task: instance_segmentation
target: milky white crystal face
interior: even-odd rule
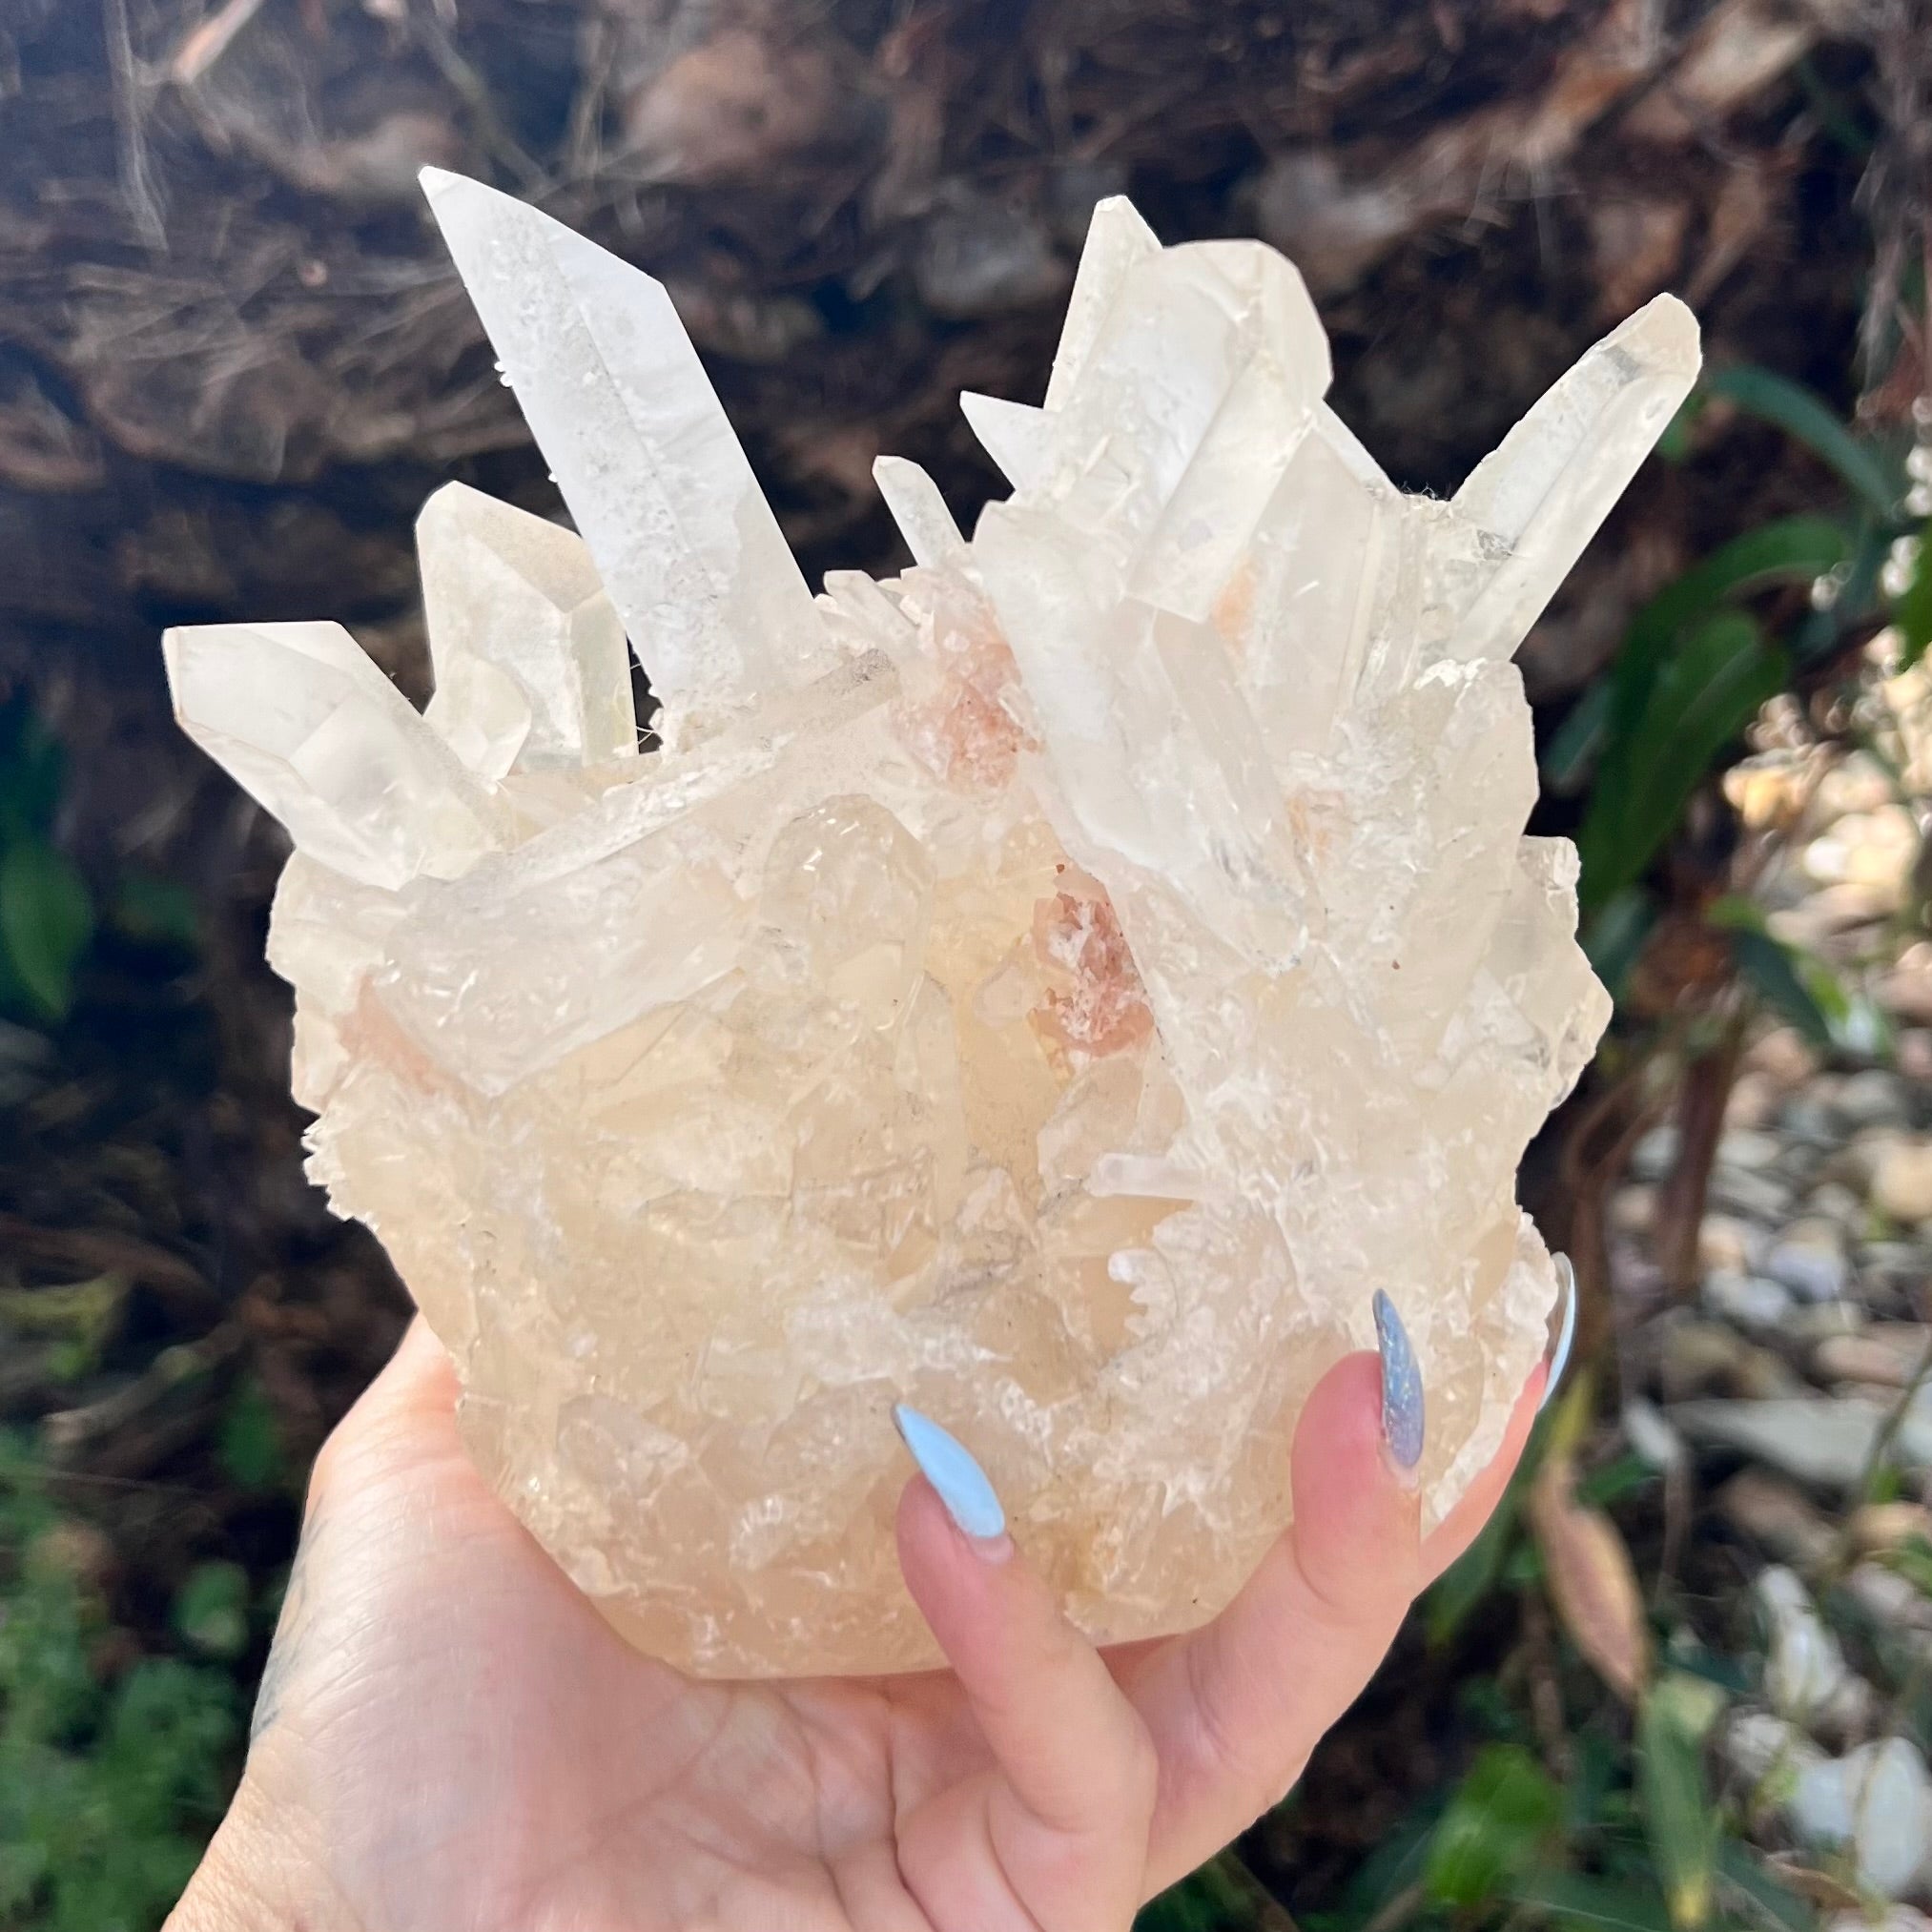
[[[967,412],[1014,485],[965,542],[923,472],[884,458],[877,477],[916,561],[892,583],[837,573],[811,596],[661,287],[537,214],[473,183],[432,174],[431,201],[582,537],[453,484],[419,526],[437,695],[421,718],[333,625],[177,629],[165,645],[180,721],[295,836],[274,915],[270,958],[297,989],[295,1081],[333,1204],[375,1228],[462,1374],[464,1436],[490,1481],[610,1620],[642,1647],[708,1674],[895,1670],[935,1657],[896,1573],[890,1520],[907,1471],[889,1413],[905,1400],[956,1431],[991,1470],[1019,1538],[1089,1633],[1119,1640],[1192,1626],[1221,1607],[1288,1516],[1287,1450],[1299,1404],[1342,1351],[1372,1345],[1371,1294],[1387,1290],[1405,1315],[1428,1390],[1425,1497],[1439,1514],[1487,1458],[1545,1343],[1552,1264],[1512,1194],[1520,1151],[1590,1057],[1609,1008],[1574,941],[1576,858],[1567,842],[1522,837],[1536,781],[1514,647],[1692,382],[1696,324],[1661,298],[1584,358],[1449,503],[1404,497],[1326,407],[1327,343],[1294,269],[1256,243],[1161,247],[1124,201],[1098,209],[1042,409],[968,397]],[[637,753],[626,637],[662,702],[660,751]]]

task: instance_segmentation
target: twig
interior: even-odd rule
[[[1235,1886],[1246,1896],[1255,1932],[1300,1932],[1298,1922],[1273,1895],[1248,1865],[1237,1847],[1229,1847],[1223,1855],[1221,1861],[1223,1869]]]
[[[160,201],[150,171],[142,98],[145,88],[134,50],[126,0],[104,0],[104,29],[112,83],[113,113],[116,129],[119,186],[139,235],[151,247],[164,247],[167,238]]]
[[[151,1285],[178,1310],[212,1312],[218,1305],[218,1296],[200,1272],[184,1260],[137,1236],[108,1231],[42,1228],[15,1215],[0,1212],[0,1249],[96,1272],[115,1270]]]
[[[1680,1079],[1677,1098],[1678,1144],[1675,1164],[1658,1194],[1654,1246],[1670,1291],[1680,1299],[1695,1291],[1698,1277],[1698,1243],[1718,1141],[1722,1133],[1726,1109],[1743,1050],[1748,1012],[1741,1004],[1729,1019],[1715,1050],[1693,1060]]]
[[[484,147],[516,176],[520,189],[533,192],[543,181],[543,168],[514,137],[499,112],[484,78],[461,52],[442,21],[439,18],[415,23],[417,39],[455,92],[469,109]]]
[[[1932,1344],[1928,1344],[1908,1382],[1899,1394],[1877,1435],[1860,1479],[1860,1495],[1862,1500],[1871,1500],[1878,1475],[1889,1460],[1891,1451],[1912,1405],[1932,1371]],[[1850,1517],[1840,1532],[1849,1550]]]
[[[228,0],[216,13],[196,26],[182,40],[168,64],[168,79],[176,86],[189,86],[198,81],[221,58],[238,32],[258,12],[263,0]]]
[[[1412,1919],[1426,1901],[1425,1889],[1419,1881],[1405,1887],[1390,1896],[1362,1927],[1360,1932],[1397,1932]]]

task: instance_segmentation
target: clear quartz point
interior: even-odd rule
[[[796,565],[664,286],[522,202],[475,182],[432,169],[422,175],[432,210],[527,420],[673,729],[705,730],[775,689],[803,684],[832,665],[832,649]]]
[[[416,536],[436,689],[425,714],[479,775],[493,783],[517,764],[583,766],[635,753],[637,735],[626,636],[585,544],[573,532],[459,483],[448,484],[432,496],[420,516]]]
[[[1042,407],[967,398],[967,414],[1014,485],[965,539],[922,470],[884,458],[875,474],[915,561],[897,580],[834,571],[811,598],[662,289],[543,216],[473,183],[428,176],[437,214],[583,537],[454,488],[424,512],[421,557],[439,689],[424,721],[333,625],[174,631],[167,657],[182,725],[292,832],[269,947],[296,992],[295,1079],[333,1205],[376,1229],[462,1374],[463,1433],[484,1475],[617,1629],[641,1647],[707,1675],[903,1671],[935,1658],[893,1553],[900,1402],[944,1425],[992,1473],[1014,1531],[1080,1628],[1110,1641],[1179,1630],[1225,1603],[1288,1517],[1287,1449],[1306,1392],[1342,1352],[1372,1345],[1375,1290],[1400,1306],[1428,1393],[1424,1511],[1437,1520],[1490,1456],[1545,1341],[1553,1264],[1513,1195],[1520,1152],[1590,1059],[1610,1008],[1576,943],[1576,853],[1522,832],[1536,791],[1529,712],[1510,653],[1691,384],[1696,324],[1662,297],[1578,362],[1448,504],[1403,496],[1326,405],[1327,342],[1293,268],[1256,243],[1163,248],[1124,200],[1098,207]],[[663,749],[637,755],[622,653],[627,629],[668,710]]]
[[[183,627],[166,633],[164,654],[176,718],[187,733],[288,830],[298,848],[352,879],[396,891],[420,876],[459,877],[501,841],[500,814],[484,791],[346,631],[331,622]]]

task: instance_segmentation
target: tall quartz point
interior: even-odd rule
[[[165,647],[182,725],[291,831],[269,951],[296,990],[296,1091],[314,1111],[312,1173],[381,1237],[462,1372],[464,1435],[486,1476],[614,1625],[641,1647],[710,1675],[905,1670],[935,1655],[896,1572],[890,1518],[905,1471],[889,1411],[907,1400],[956,1431],[991,1470],[1020,1538],[1085,1630],[1111,1641],[1190,1626],[1224,1603],[1288,1516],[1287,1444],[1307,1389],[1342,1352],[1371,1345],[1374,1289],[1404,1310],[1427,1387],[1426,1508],[1440,1516],[1490,1455],[1546,1340],[1552,1262],[1512,1196],[1520,1152],[1592,1054],[1609,1007],[1575,943],[1575,853],[1522,832],[1535,793],[1530,718],[1511,654],[1694,380],[1697,332],[1683,305],[1661,297],[1581,360],[1449,503],[1403,496],[1326,406],[1327,343],[1298,275],[1260,244],[1161,246],[1124,200],[1098,208],[1042,409],[974,398],[967,412],[1015,487],[965,539],[923,471],[882,459],[877,477],[916,561],[895,581],[836,572],[811,597],[661,286],[532,211],[467,180],[430,175],[433,206],[582,537],[457,488],[424,511],[421,557],[438,692],[421,719],[332,625],[182,629]],[[622,641],[627,631],[661,703],[662,750],[637,755]]]

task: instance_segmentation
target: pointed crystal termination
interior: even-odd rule
[[[1318,412],[1332,375],[1326,336],[1298,271],[1285,261],[1221,241],[1193,245],[1228,289],[1235,321],[1227,386],[1160,515],[1135,573],[1134,589],[1161,606],[1189,619],[1203,620],[1246,548],[1272,484],[1285,473]],[[1103,362],[1111,346],[1104,331],[1094,359]],[[1153,263],[1131,270],[1129,279],[1155,276]]]
[[[584,765],[635,753],[637,739],[627,641],[586,547],[575,533],[457,483],[432,495],[418,520],[417,543],[436,689],[425,715],[480,775],[492,783],[519,765]]]
[[[1039,410],[972,394],[960,397],[968,421],[1021,496],[1055,504],[1074,527],[1133,554],[1132,593],[1181,617],[1202,621],[1232,572],[1268,497],[1314,420],[1332,375],[1326,335],[1298,271],[1277,255],[1238,244],[1207,242],[1148,252],[1130,223],[1097,213],[1088,246],[1106,260],[1088,279],[1079,339],[1057,360],[1056,401]]]
[[[1325,405],[1263,510],[1246,554],[1222,587],[1216,607],[1220,622],[1244,664],[1261,726],[1275,757],[1323,751],[1348,708],[1368,647],[1375,594],[1387,559],[1399,544],[1404,504],[1398,492],[1341,421]]]
[[[960,408],[976,439],[1016,490],[1029,490],[1042,485],[1048,473],[1048,430],[1043,412],[1036,407],[964,390],[959,397]]]
[[[317,622],[178,627],[166,632],[162,647],[177,720],[190,736],[287,829],[299,851],[353,879],[395,892],[421,876],[454,879],[500,845],[498,812],[471,774],[339,625]]]
[[[1061,408],[1098,341],[1131,268],[1161,251],[1158,236],[1126,197],[1116,195],[1095,204],[1045,395],[1044,405],[1049,412]]]
[[[1660,294],[1593,348],[1546,393],[1458,490],[1452,504],[1498,556],[1496,566],[1458,626],[1449,655],[1461,661],[1511,654],[1629,483],[1696,381],[1701,362],[1698,326],[1692,311],[1675,297]]]
[[[874,476],[883,498],[917,565],[932,567],[964,559],[966,545],[936,484],[923,467],[903,458],[881,456],[874,461]]]
[[[673,736],[707,730],[768,693],[801,686],[831,668],[836,655],[785,540],[664,287],[534,209],[473,181],[429,168],[421,175],[434,214],[522,408],[663,706]]]

